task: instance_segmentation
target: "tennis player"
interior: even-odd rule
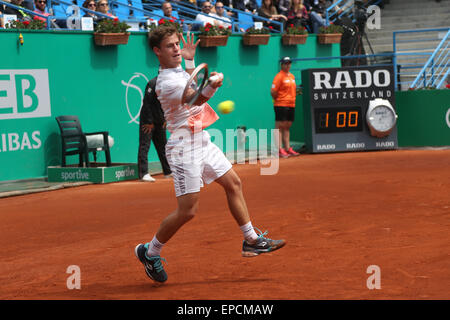
[[[160,70],[156,86],[156,92],[161,104],[167,123],[167,127],[171,134],[166,147],[167,158],[172,171],[178,207],[164,219],[152,240],[145,244],[138,244],[135,249],[136,256],[144,266],[146,274],[155,281],[162,282],[167,281],[167,275],[163,267],[160,254],[163,247],[183,225],[193,218],[199,205],[199,192],[204,183],[208,184],[214,181],[221,185],[225,190],[229,208],[233,217],[239,226],[243,234],[242,256],[247,257],[256,256],[260,254],[274,251],[286,245],[284,240],[273,240],[266,237],[267,232],[257,234],[251,222],[242,190],[241,181],[233,169],[230,162],[219,148],[211,142],[209,133],[203,130],[204,123],[199,130],[192,129],[192,118],[207,118],[202,116],[213,111],[206,102],[210,99],[222,84],[223,75],[216,72],[211,72],[211,77],[215,76],[216,80],[211,82],[204,88],[192,107],[188,108],[182,102],[182,96],[190,76],[195,68],[194,59],[195,53],[199,40],[194,43],[194,37],[188,33],[186,39],[174,28],[169,26],[159,26],[152,31],[149,36],[149,42],[160,63]],[[187,93],[188,99],[195,97],[196,89],[191,87]],[[185,70],[181,67],[182,59],[185,59]],[[180,38],[183,44],[183,50],[180,45]]]

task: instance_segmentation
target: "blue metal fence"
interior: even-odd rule
[[[2,4],[6,6],[14,9],[19,10],[25,13],[30,16],[34,17],[35,16],[42,18],[44,18],[46,21],[46,29],[51,29],[51,22],[52,18],[55,18],[52,16],[46,16],[27,9],[19,6],[17,6],[11,3],[0,0],[0,4]]]
[[[395,71],[399,73],[395,79],[401,79],[398,85],[404,88],[411,87],[414,80],[420,75],[424,76],[430,74],[433,79],[437,75],[436,71],[437,66],[445,67],[446,65],[448,70],[448,41],[447,47],[437,50],[437,47],[430,44],[424,48],[422,45],[433,41],[442,41],[438,34],[445,32],[446,34],[450,30],[449,26],[444,28],[437,28],[393,31],[393,46]],[[442,56],[433,53],[439,51],[446,52],[446,55]],[[435,62],[444,61],[447,59],[445,64],[437,65]],[[400,56],[402,59],[401,63],[398,61]],[[417,35],[413,38],[407,36]],[[436,61],[435,58],[440,58]],[[412,80],[407,80],[409,78]]]
[[[325,12],[325,18],[327,26],[330,22],[334,22],[343,16],[347,16],[355,22],[354,9],[355,5],[353,0],[339,0],[327,8]],[[371,1],[370,6],[378,5],[382,0]],[[368,5],[367,4],[363,6],[367,9]],[[337,8],[341,8],[341,11],[338,11]]]
[[[432,87],[439,88],[443,87],[444,83],[449,75],[450,70],[449,57],[450,31],[450,27],[442,40],[432,54],[427,62],[423,67],[413,82],[410,87],[412,88],[419,87]]]

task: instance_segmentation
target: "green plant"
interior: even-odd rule
[[[333,24],[328,25],[330,26],[323,26],[319,28],[319,34],[329,34],[344,33],[344,30],[342,26],[340,26]]]
[[[285,33],[283,34],[296,35],[307,35],[308,33],[305,27],[301,26],[295,26],[292,24],[291,24],[285,29]]]
[[[12,22],[5,25],[5,28],[14,29],[22,29],[37,30],[41,30],[46,28],[46,23],[41,20],[35,18],[35,19],[28,21],[29,20],[23,21],[19,21],[17,20]]]
[[[180,34],[181,33],[183,32],[181,25],[177,22],[175,17],[172,17],[172,19],[167,19],[161,18],[158,22],[158,26],[174,26]],[[157,27],[155,24],[151,24],[148,29],[150,31]],[[182,22],[185,20],[179,20]]]
[[[227,36],[231,35],[231,26],[227,27],[229,28],[225,28],[222,26],[216,26],[209,23],[208,23],[204,26],[200,27],[199,32],[200,30],[200,35],[210,36],[214,36],[227,35]]]
[[[97,23],[97,24],[93,30],[97,33],[125,33],[130,26],[124,22],[120,22],[118,18],[113,18],[115,19],[104,19]]]
[[[268,28],[264,28],[256,29],[253,25],[253,27],[248,28],[245,33],[246,34],[269,34],[271,28],[273,27],[269,26]]]

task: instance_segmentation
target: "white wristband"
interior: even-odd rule
[[[193,60],[185,60],[185,65],[186,69],[195,69],[195,61]]]
[[[207,85],[202,91],[202,95],[205,97],[210,98],[214,95],[217,90],[217,88],[214,88],[209,85]]]

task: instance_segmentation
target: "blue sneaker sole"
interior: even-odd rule
[[[245,257],[254,257],[264,253],[267,253],[272,252],[281,248],[285,246],[286,242],[285,240],[283,243],[278,246],[274,247],[271,247],[267,249],[256,250],[252,251],[242,251],[242,256]]]

